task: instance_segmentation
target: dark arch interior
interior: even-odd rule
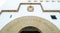
[[[43,32],[39,31],[39,29],[35,27],[29,26],[30,27],[26,27],[19,31],[19,33],[41,33]]]

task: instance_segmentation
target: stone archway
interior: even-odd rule
[[[42,33],[42,31],[41,31],[37,28],[32,26],[28,26],[23,28],[17,33]]]
[[[35,27],[39,29],[39,31],[41,31],[43,33],[60,33],[59,30],[58,28],[57,30],[57,27],[51,23],[49,21],[39,17],[33,16],[27,16],[23,17],[17,18],[12,21],[5,26],[0,32],[1,33],[19,33],[20,32],[22,28],[29,26]],[[32,29],[33,31],[35,30],[33,29]],[[30,27],[30,29],[31,29],[31,28]]]

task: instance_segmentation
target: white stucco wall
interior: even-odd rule
[[[41,5],[31,5],[34,6],[34,12],[28,12],[27,10],[27,6],[30,6],[28,5],[22,5],[19,11],[20,12],[4,12],[1,14],[0,15],[0,30],[7,24],[11,21],[15,19],[16,18],[24,16],[36,16],[41,17],[47,20],[51,21],[51,23],[55,24],[58,28],[59,30],[60,28],[60,13],[56,12],[55,13],[53,12],[49,12],[51,13],[47,12],[45,12],[47,13],[43,12],[40,6]],[[25,3],[29,1],[27,0],[2,0],[3,3],[2,4],[0,3],[1,4],[0,9],[1,10],[10,10],[14,9],[14,10],[18,8],[19,4],[19,3],[24,2],[25,2]],[[58,2],[47,2],[43,1],[45,2],[40,2],[42,5],[44,9],[51,10],[49,9],[56,10],[60,10],[60,3]],[[55,20],[51,19],[51,16],[49,15],[56,15],[57,19],[58,20]],[[10,15],[12,15],[12,18],[10,18]],[[0,2],[1,2],[1,1],[0,0]],[[5,2],[5,3],[4,4],[4,2]],[[39,3],[39,2],[38,1],[38,3]]]

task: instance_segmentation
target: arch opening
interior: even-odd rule
[[[27,27],[26,27],[20,30],[18,33],[42,33],[38,28],[30,26],[29,26]]]

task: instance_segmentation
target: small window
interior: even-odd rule
[[[54,15],[51,15],[52,20],[53,19],[57,19],[58,18]]]

